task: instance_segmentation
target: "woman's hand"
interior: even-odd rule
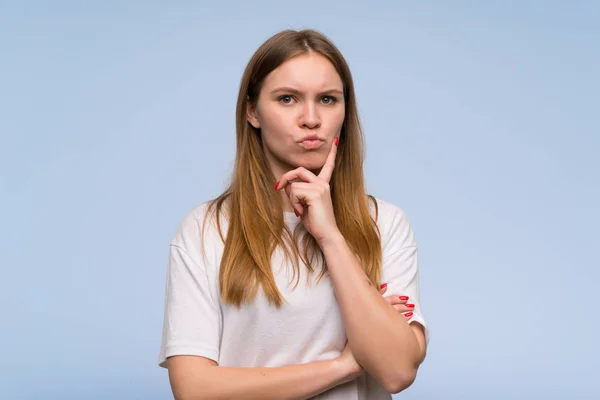
[[[407,296],[390,295],[385,297],[385,300],[391,305],[399,312],[408,320],[412,317],[415,306],[414,304],[408,303],[409,297]],[[383,284],[380,288],[380,293],[383,295],[387,290],[387,284]]]
[[[318,176],[305,168],[301,167],[290,171],[283,175],[274,190],[285,190],[296,213],[300,218],[307,231],[320,243],[325,239],[333,237],[339,233],[334,214],[329,183],[334,169],[338,142],[338,138],[336,137],[323,167]]]

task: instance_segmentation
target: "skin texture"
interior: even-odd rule
[[[277,178],[291,170],[301,166],[314,172],[321,170],[335,139],[340,133],[344,121],[345,111],[342,81],[332,64],[324,56],[314,53],[295,57],[279,66],[265,79],[256,105],[248,107],[248,121],[256,128],[260,128],[264,151],[272,171]],[[305,149],[300,142],[309,135],[316,135],[325,142],[317,149]],[[286,202],[288,211],[293,211]]]

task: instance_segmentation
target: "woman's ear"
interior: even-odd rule
[[[256,108],[252,105],[250,101],[248,99],[247,104],[247,111],[246,109],[247,115],[247,119],[250,124],[255,128],[258,129],[260,128],[260,124],[256,114]]]

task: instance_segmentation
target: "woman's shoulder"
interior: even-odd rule
[[[378,224],[389,222],[392,220],[409,220],[406,214],[402,208],[395,204],[374,196],[370,195],[371,200],[369,203],[371,210],[374,214],[374,216],[377,220]]]
[[[216,206],[215,200],[211,200],[199,204],[188,210],[181,220],[171,241],[171,244],[177,246],[184,248],[191,246],[196,246],[200,241],[217,239],[219,235],[219,225],[221,229],[225,228],[227,222],[224,216],[224,207],[220,211]],[[218,217],[219,219],[219,224],[216,223]]]
[[[387,241],[401,242],[404,245],[414,245],[414,237],[410,220],[404,210],[399,206],[395,204],[377,197],[370,196],[372,200],[370,204],[372,211],[382,238],[382,243],[385,247]]]

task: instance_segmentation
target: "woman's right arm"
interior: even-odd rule
[[[361,374],[361,369],[354,367],[348,357],[273,368],[235,368],[218,366],[214,361],[207,358],[195,356],[174,356],[167,359],[171,387],[176,400],[204,400],[247,399],[268,400],[272,399],[283,400],[301,400],[308,399],[339,385],[351,381]]]
[[[191,214],[183,222],[170,247],[166,287],[164,325],[159,364],[168,368],[172,390],[177,400],[204,399],[307,399],[356,378],[363,371],[348,351],[344,351],[336,360],[322,361],[271,368],[238,368],[219,366],[214,360],[218,360],[222,329],[222,319],[219,303],[219,295],[214,266],[206,263],[215,258],[210,252],[207,257],[203,257],[199,245],[202,240],[195,215]],[[217,238],[209,236],[206,243],[208,250]]]

